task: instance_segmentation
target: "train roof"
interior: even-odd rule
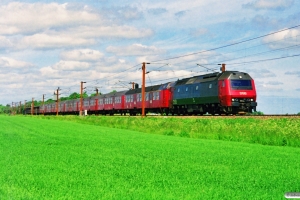
[[[216,80],[233,79],[241,79],[240,76],[242,76],[242,79],[253,79],[247,73],[236,71],[227,71],[223,72],[217,72],[203,75],[186,78],[179,80],[175,83],[175,86],[189,84],[199,83],[203,82],[207,82]]]
[[[102,94],[97,96],[89,97],[91,99],[95,99],[108,98],[116,96],[120,96],[124,95],[127,91],[127,90],[125,91],[113,92],[105,94]]]
[[[160,89],[163,84],[161,84],[159,85],[149,86],[145,88],[145,92],[156,91]],[[141,93],[141,88],[136,88],[138,89],[132,89],[126,92],[126,95],[134,94],[139,93]]]

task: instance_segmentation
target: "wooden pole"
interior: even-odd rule
[[[80,95],[80,116],[84,115],[83,114],[83,91],[84,87],[83,89],[83,83],[87,83],[82,81],[81,80],[81,85],[80,92],[81,90]]]
[[[58,116],[59,108],[58,110],[59,98],[59,92],[60,88],[58,87],[56,94],[56,116]]]
[[[31,115],[33,115],[34,111],[34,98],[32,98],[31,111]]]
[[[145,115],[145,80],[146,68],[146,64],[144,61],[142,64],[142,117],[146,116]]]
[[[43,94],[43,98],[42,102],[43,112],[42,110],[43,114],[44,115],[45,108],[44,105],[44,100],[45,94]]]

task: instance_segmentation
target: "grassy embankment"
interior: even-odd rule
[[[181,118],[163,117],[159,118],[155,117],[148,117],[144,118],[136,117],[120,117],[116,116],[112,117],[104,116],[89,116],[85,117],[73,116],[45,116],[44,119],[54,119],[72,121],[100,126],[130,130],[133,130],[147,133],[165,135],[172,135],[184,137],[207,139],[211,139],[242,142],[253,143],[257,143],[267,145],[300,147],[300,118],[241,118],[237,117],[225,118],[220,117],[212,118]]]
[[[295,191],[300,191],[300,174],[299,161],[300,149],[291,147],[266,146],[255,144],[174,137],[109,128],[64,121],[37,119],[39,118],[0,116],[0,199],[283,199],[284,192]]]

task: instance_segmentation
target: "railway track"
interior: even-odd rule
[[[296,118],[300,118],[300,115],[294,114],[273,114],[255,115],[178,115],[170,116],[172,115],[167,116],[163,115],[154,115],[148,114],[147,117],[166,117],[183,118],[215,118],[221,117],[232,118],[236,117],[241,118],[248,118],[246,117],[253,118],[288,118],[292,117]],[[140,117],[139,115],[138,117]]]

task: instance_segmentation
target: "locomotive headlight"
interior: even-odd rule
[[[254,99],[249,100],[252,102],[253,100]]]
[[[236,99],[232,99],[233,103],[235,100]]]

